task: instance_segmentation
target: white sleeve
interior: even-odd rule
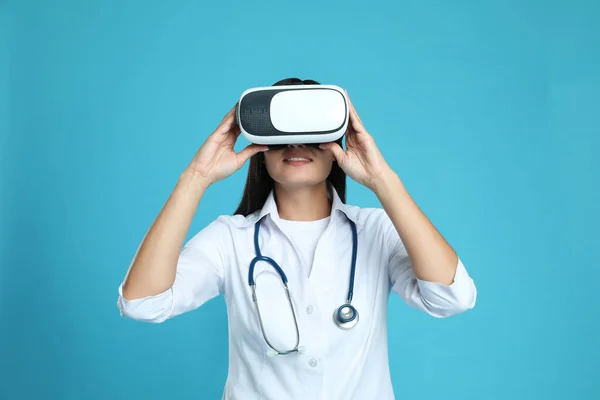
[[[229,228],[222,218],[218,218],[191,238],[181,250],[177,263],[176,277],[172,287],[159,294],[138,299],[130,300],[125,299],[122,294],[123,281],[119,286],[117,305],[122,316],[145,322],[160,323],[170,318],[195,309],[223,292],[225,272],[228,262],[228,246]]]
[[[477,295],[476,286],[459,257],[458,260],[454,280],[450,285],[418,279],[413,272],[411,263],[406,250],[392,222],[386,214],[383,225],[387,238],[385,242],[389,246],[390,254],[388,267],[392,290],[396,293],[410,306],[423,311],[437,318],[447,317],[461,313],[474,307]]]

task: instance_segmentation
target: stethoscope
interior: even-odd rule
[[[251,261],[249,269],[249,284],[252,290],[252,297],[259,319],[260,328],[264,339],[271,349],[278,354],[283,355],[293,353],[299,351],[300,336],[298,324],[291,298],[287,282],[287,278],[281,267],[271,258],[261,254],[259,246],[259,231],[262,218],[255,223],[254,240],[254,244],[256,255]],[[268,263],[277,271],[281,278],[285,289],[287,299],[291,309],[294,320],[296,332],[296,343],[293,349],[289,350],[279,350],[273,346],[266,336],[256,295],[256,287],[254,279],[254,270],[255,264],[259,261],[264,261]],[[355,275],[357,252],[357,231],[355,223],[348,218],[350,224],[352,229],[353,243],[351,267],[349,288],[346,303],[337,308],[334,312],[333,319],[337,326],[343,329],[351,329],[358,323],[359,315],[355,307],[351,305],[353,294],[354,279]]]

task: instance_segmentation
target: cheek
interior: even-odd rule
[[[265,152],[265,164],[267,168],[267,169],[272,168],[275,162],[275,157],[267,152]]]
[[[318,168],[319,174],[322,174],[326,176],[329,174],[332,168],[334,159],[332,155],[326,154],[324,154],[319,157]]]
[[[329,152],[322,152],[324,153],[320,154],[320,159],[321,163],[327,166],[327,168],[331,167],[332,164],[334,160],[333,154]]]
[[[273,172],[275,169],[276,164],[280,157],[272,154],[269,154],[269,152],[265,152],[264,155],[264,161],[266,168],[269,173]]]

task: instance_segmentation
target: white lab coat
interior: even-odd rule
[[[299,399],[316,400],[389,400],[394,399],[388,363],[387,330],[387,310],[389,293],[394,290],[409,305],[436,317],[445,317],[457,314],[474,307],[476,299],[476,286],[459,258],[454,283],[447,285],[419,280],[414,275],[405,249],[387,214],[381,208],[363,208],[344,204],[330,185],[330,194],[333,200],[330,222],[318,243],[311,272],[308,278],[300,266],[300,258],[293,244],[278,227],[279,217],[272,192],[262,210],[248,216],[221,216],[187,242],[179,257],[176,279],[172,288],[156,296],[127,301],[121,295],[122,284],[119,288],[118,305],[121,315],[138,320],[157,323],[196,308],[218,295],[224,294],[228,310],[230,367],[222,399],[267,400]],[[302,352],[272,357],[267,355],[269,348],[262,337],[248,282],[249,263],[255,255],[253,239],[255,221],[266,215],[260,230],[260,246],[262,254],[273,258],[285,272],[299,324]],[[266,333],[275,346],[292,348],[296,338],[295,327],[279,275],[267,263],[259,262],[255,269],[257,294]],[[359,314],[359,322],[352,330],[342,330],[333,322],[333,313],[347,298],[352,250],[352,232],[346,216],[356,223],[358,234],[358,248],[353,303]]]

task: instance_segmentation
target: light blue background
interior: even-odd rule
[[[369,2],[115,1],[0,1],[0,169],[1,173],[0,308],[0,399],[220,399],[227,372],[227,320],[222,297],[162,325],[148,325],[120,318],[116,305],[117,289],[143,236],[193,155],[244,89],[293,76],[346,87],[364,123],[419,205],[460,254],[477,285],[480,294],[474,311],[441,321],[406,307],[396,295],[390,299],[389,346],[393,382],[398,399],[600,399],[599,233],[600,4],[593,1],[431,1]],[[218,216],[233,213],[242,191],[246,168],[208,190],[187,238]],[[379,206],[372,192],[350,181],[349,202],[363,206]]]

